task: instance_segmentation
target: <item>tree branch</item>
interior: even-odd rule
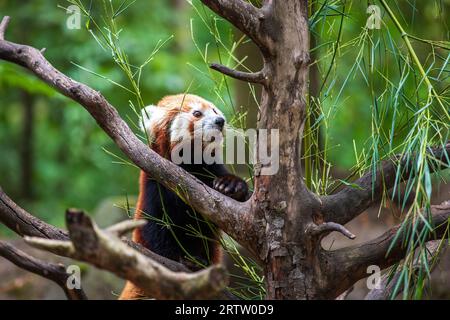
[[[37,218],[20,207],[7,196],[0,187],[0,222],[6,225],[7,227],[21,236],[39,237],[57,240],[69,240],[67,232],[46,223]],[[142,254],[161,264],[167,268],[175,272],[180,271],[189,272],[191,271],[182,264],[159,255],[151,251],[139,244],[135,243],[123,237],[122,241]],[[116,225],[113,230],[118,228]]]
[[[4,38],[8,24],[9,24],[10,18],[9,16],[5,16],[0,23],[0,40],[4,40]]]
[[[322,204],[323,221],[332,221],[343,225],[350,221],[372,205],[381,200],[383,194],[383,190],[388,190],[394,187],[396,181],[398,165],[398,161],[389,160],[382,163],[380,169],[376,171],[375,178],[371,171],[353,183],[360,187],[356,188],[350,186],[344,187],[342,190],[335,194],[327,196],[321,198]],[[449,155],[450,151],[450,141],[442,148],[434,148],[429,150],[429,168],[436,171],[448,168],[450,165]],[[410,179],[413,165],[413,160],[405,156],[399,156],[400,166],[402,170],[401,175],[403,180]]]
[[[337,290],[338,294],[344,291],[357,281],[367,276],[367,267],[371,265],[376,265],[382,269],[389,267],[403,259],[408,249],[403,245],[402,240],[405,236],[405,229],[398,231],[401,225],[397,225],[379,237],[370,241],[359,245],[336,250],[324,252],[324,261],[328,267],[333,266],[336,270],[329,270],[330,277],[335,278],[332,282],[338,286]],[[444,238],[449,236],[448,231],[448,225],[450,217],[450,200],[439,205],[432,206],[430,224],[433,229],[429,236],[428,241]],[[419,235],[427,226],[423,222],[416,228]],[[398,238],[393,245],[393,240],[398,234]]]
[[[9,228],[22,236],[45,238],[55,240],[52,244],[54,247],[53,253],[62,256],[67,256],[67,250],[72,249],[68,243],[69,237],[66,231],[59,229],[40,220],[24,210],[11,200],[3,191],[0,186],[0,222],[4,224]],[[147,257],[166,268],[174,272],[178,272],[191,273],[192,271],[182,264],[157,254],[140,245],[124,237],[120,240],[141,254]],[[105,230],[113,235],[118,236],[129,230],[137,225],[141,225],[143,221],[138,221],[126,220],[111,227]],[[236,299],[225,290],[218,296],[224,299]],[[61,252],[61,247],[65,248]]]
[[[263,12],[246,1],[240,0],[200,0],[208,7],[217,14],[227,20],[249,37],[264,51],[266,51],[266,47],[262,36],[264,35],[260,31],[260,20],[263,16]]]
[[[105,231],[110,233],[116,236],[116,237],[120,237],[130,232],[136,228],[144,226],[147,222],[145,219],[133,220],[128,219],[120,222],[106,229]]]
[[[214,63],[210,64],[210,68],[217,71],[236,79],[247,82],[253,83],[266,84],[267,76],[266,76],[264,71],[262,70],[258,72],[245,72],[239,71],[232,69],[220,64]]]
[[[130,281],[139,286],[147,296],[159,299],[205,299],[217,296],[227,284],[228,280],[225,270],[222,266],[216,265],[195,273],[173,272],[129,247],[111,232],[100,230],[89,217],[82,212],[72,209],[66,212],[66,221],[71,241],[62,241],[31,237],[25,237],[25,241],[35,247],[74,259],[92,264],[101,269],[107,270],[122,278]]]
[[[181,190],[185,193],[184,197],[189,200],[190,205],[204,216],[242,244],[248,243],[252,235],[253,218],[250,213],[250,201],[241,203],[226,196],[210,188],[178,166],[160,156],[137,138],[126,123],[119,115],[116,109],[97,91],[68,77],[56,69],[45,59],[40,51],[32,47],[13,43],[5,40],[0,40],[0,58],[22,66],[29,70],[46,83],[56,88],[59,92],[82,105],[93,117],[101,127],[132,162],[170,190]],[[2,25],[6,24],[4,18]]]
[[[0,241],[0,255],[17,266],[23,269],[55,282],[59,286],[61,287],[69,300],[86,300],[87,298],[83,290],[81,289],[69,289],[67,285],[67,281],[70,275],[66,271],[65,265],[45,262],[37,259],[15,248],[9,244],[3,241]]]
[[[338,232],[342,234],[348,238],[353,240],[357,237],[353,234],[343,226],[339,224],[332,222],[325,222],[327,223],[322,223],[318,225],[314,224],[312,224],[308,227],[307,231],[311,236],[319,238],[320,240],[328,234],[334,231]]]

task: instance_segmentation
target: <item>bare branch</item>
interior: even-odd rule
[[[342,234],[348,238],[353,240],[357,237],[349,231],[343,226],[337,223],[331,222],[327,222],[318,225],[314,224],[311,224],[307,230],[312,236],[322,238],[328,234],[334,231],[338,232]]]
[[[33,246],[55,254],[60,256],[67,257],[72,257],[76,254],[76,250],[74,246],[71,241],[56,240],[34,237],[25,236],[24,239],[27,243],[29,243]]]
[[[9,23],[10,19],[10,17],[9,16],[5,16],[0,23],[0,40],[4,40],[5,33]]]
[[[0,255],[17,266],[23,269],[55,282],[59,286],[61,287],[69,300],[86,300],[87,298],[83,290],[81,289],[70,289],[67,285],[67,281],[70,275],[66,271],[65,265],[45,262],[35,258],[5,242],[0,241]]]
[[[50,247],[50,251],[55,254],[62,256],[70,256],[74,254],[75,250],[71,242],[67,241],[69,238],[66,232],[51,225],[45,223],[24,210],[11,200],[0,187],[0,221],[12,230],[23,236],[33,237],[35,243],[39,243],[39,238],[43,238],[46,248]],[[151,259],[157,263],[174,272],[179,272],[190,273],[191,271],[182,264],[159,255],[151,251],[139,244],[133,242],[125,238],[120,239],[127,245],[145,256]],[[128,220],[111,227],[106,230],[110,233],[119,230],[124,231],[131,228],[131,225],[135,225],[137,221]],[[45,242],[45,239],[52,239],[56,241]],[[136,224],[141,225],[144,221],[140,221]]]
[[[9,23],[10,19],[10,17],[9,16],[5,16],[0,23],[0,40],[4,40],[5,33]]]
[[[398,162],[390,160],[382,163],[381,168],[377,171],[375,176],[370,172],[353,183],[360,187],[356,188],[349,186],[344,188],[337,193],[329,196],[322,197],[323,220],[336,222],[343,225],[350,221],[372,205],[372,204],[380,201],[383,195],[383,190],[388,190],[395,186],[397,176]],[[445,169],[449,167],[450,141],[442,148],[429,149],[429,164],[430,170],[434,169],[435,171]],[[398,156],[402,170],[401,176],[403,180],[411,178],[411,170],[412,166],[408,161],[408,156]]]
[[[220,64],[214,63],[210,64],[210,68],[217,71],[236,79],[247,82],[254,83],[265,84],[267,79],[267,77],[264,72],[263,70],[262,70],[258,72],[245,72],[239,71],[232,69]]]
[[[130,281],[139,286],[147,296],[159,299],[205,299],[218,296],[227,283],[228,279],[223,266],[215,265],[195,273],[173,272],[124,244],[121,240],[109,232],[100,230],[89,217],[82,212],[72,209],[66,212],[66,221],[71,241],[58,241],[40,238],[24,237],[28,243],[38,248],[92,264],[101,269],[107,270],[122,278]]]
[[[208,7],[217,14],[230,22],[237,28],[252,39],[264,52],[266,48],[263,38],[263,34],[260,30],[260,20],[263,16],[263,12],[246,1],[240,0],[200,0]]]
[[[104,230],[113,234],[118,237],[119,237],[126,234],[130,232],[136,228],[144,226],[147,222],[146,220],[143,219],[139,220],[126,220],[118,223]]]
[[[367,294],[364,299],[367,300],[385,300],[390,299],[394,291],[401,274],[401,272],[397,272],[396,274],[391,277],[388,271],[381,278],[379,288],[375,288],[371,290]],[[445,250],[442,250],[441,244],[446,247],[446,241],[431,241],[426,244],[427,250],[427,254],[428,266],[429,264],[432,271],[438,263],[439,258],[440,258]],[[421,268],[420,264],[416,264],[413,268],[415,271]],[[402,291],[401,287],[397,292],[399,295]]]
[[[134,242],[129,239],[123,237],[120,239],[130,247],[165,267],[174,272],[184,272],[188,273],[193,271],[191,270],[181,263],[178,262],[159,255],[141,245],[141,244]]]
[[[57,228],[42,221],[26,211],[11,200],[3,191],[0,186],[0,222],[4,224],[13,231],[22,236],[39,237],[57,240],[69,240],[67,232]],[[134,242],[122,237],[122,241],[142,254],[165,266],[167,268],[175,272],[179,271],[190,272],[190,270],[180,263],[161,256]]]
[[[0,59],[12,62],[22,66],[29,70],[46,83],[56,88],[59,92],[82,105],[93,117],[99,125],[128,157],[136,165],[169,189],[184,192],[184,198],[189,200],[190,205],[205,217],[210,220],[227,233],[243,244],[249,243],[253,234],[252,229],[253,217],[250,213],[250,201],[241,203],[226,196],[210,188],[178,166],[160,156],[137,138],[129,127],[119,115],[116,109],[97,91],[68,77],[56,69],[45,59],[40,51],[32,47],[13,43],[5,40],[0,40]]]
[[[324,258],[328,266],[334,266],[335,270],[329,270],[330,277],[336,279],[332,282],[339,286],[337,290],[338,294],[342,292],[359,280],[367,276],[367,267],[371,265],[378,265],[380,269],[384,269],[398,262],[404,258],[407,251],[401,240],[405,235],[405,230],[398,231],[401,225],[398,225],[377,238],[362,244],[333,251],[328,251],[324,253]],[[430,241],[443,238],[448,236],[448,224],[450,217],[450,200],[439,205],[432,206],[430,224],[433,228],[428,240]],[[417,228],[417,232],[421,233],[424,228],[429,228],[422,222]],[[393,245],[393,241],[399,231],[400,232],[398,239]]]

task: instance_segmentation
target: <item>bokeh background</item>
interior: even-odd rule
[[[134,166],[122,163],[120,152],[85,110],[59,94],[24,70],[14,65],[0,61],[0,184],[7,194],[21,206],[47,222],[63,227],[64,211],[71,206],[87,210],[102,227],[127,217],[126,203],[133,203],[137,195],[139,170]],[[256,124],[258,88],[252,91],[247,84],[227,79],[209,70],[206,63],[227,60],[227,54],[205,24],[204,18],[213,19],[211,13],[196,1],[193,6],[186,0],[137,1],[132,3],[116,20],[121,29],[121,45],[132,64],[141,65],[161,42],[162,45],[142,72],[141,91],[145,104],[155,103],[165,95],[186,92],[198,94],[212,101],[231,118],[236,118],[235,110],[245,115],[245,127],[254,128]],[[136,131],[137,116],[129,106],[134,96],[117,86],[112,81],[128,86],[127,79],[111,58],[111,53],[100,46],[86,28],[86,19],[81,18],[81,29],[68,29],[66,23],[69,14],[64,9],[71,4],[65,1],[0,0],[0,16],[9,15],[12,19],[7,34],[7,39],[45,49],[45,57],[56,67],[67,75],[100,91],[113,104]],[[329,145],[328,161],[332,164],[332,176],[344,178],[355,163],[354,147],[361,148],[371,134],[370,96],[362,73],[347,77],[354,64],[356,51],[346,54],[337,51],[335,64],[331,71],[331,80],[339,84],[346,83],[341,92],[342,99],[332,105],[338,108],[328,125]],[[435,40],[449,40],[448,28],[450,1],[405,1],[396,1],[395,8],[410,33],[418,37]],[[59,288],[33,275],[27,274],[0,258],[0,298],[63,298]],[[349,226],[362,242],[378,235],[398,221],[390,208],[377,207],[362,215]],[[82,266],[86,277],[83,281],[91,298],[114,299],[122,284],[121,280],[87,266]],[[357,37],[366,23],[369,1],[353,1],[347,8],[348,16],[342,30],[343,42]],[[331,17],[325,26],[314,26],[313,40],[323,45],[312,53],[318,57],[339,33],[338,23],[341,16]],[[256,70],[262,64],[257,49],[249,42],[244,39],[234,53],[250,70]],[[447,256],[436,275],[433,298],[450,298],[449,272],[450,262]],[[231,45],[243,37],[223,20],[216,20],[217,32],[225,45]],[[450,189],[443,178],[435,181],[434,202],[449,199]],[[11,232],[0,226],[0,239],[9,239],[24,250],[49,259],[59,260],[26,248]],[[311,88],[318,88],[327,70],[325,66],[331,55],[311,76]],[[414,46],[421,60],[428,64],[430,48],[428,43],[415,42]],[[337,247],[349,244],[338,235],[331,234],[325,244]],[[93,1],[92,10],[101,19],[102,10],[101,1]],[[364,285],[360,285],[349,298],[361,298],[364,293]],[[447,67],[441,84],[442,88],[449,87]],[[445,61],[449,52],[435,48]],[[382,14],[385,27],[390,28],[389,18]],[[399,33],[392,29],[393,38],[401,39]],[[117,7],[123,1],[112,1]]]

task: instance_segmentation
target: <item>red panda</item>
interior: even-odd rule
[[[148,106],[142,110],[141,125],[149,140],[150,147],[161,156],[174,162],[174,157],[185,156],[179,154],[177,149],[180,145],[185,147],[182,151],[189,151],[192,155],[187,155],[181,163],[175,163],[212,188],[239,201],[245,201],[248,195],[248,186],[244,180],[229,173],[223,164],[206,162],[202,153],[200,161],[195,161],[195,139],[200,138],[202,151],[209,147],[221,145],[226,123],[226,119],[222,112],[210,102],[198,96],[189,94],[182,94],[164,97],[156,106]],[[221,259],[221,248],[217,240],[217,235],[207,222],[176,194],[151,178],[146,172],[141,171],[140,178],[140,190],[135,215],[135,219],[149,218],[147,224],[133,232],[133,240],[160,255],[182,263],[194,270],[212,263],[219,263]],[[128,281],[119,299],[135,299],[144,298],[143,291]],[[202,236],[194,235],[192,229],[196,229]],[[163,220],[169,223],[170,227],[164,224]],[[197,261],[198,265],[192,262]]]

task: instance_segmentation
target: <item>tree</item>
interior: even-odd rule
[[[331,195],[320,195],[309,188],[302,172],[302,154],[301,149],[307,116],[307,88],[310,59],[309,50],[308,2],[304,0],[266,0],[260,8],[242,0],[201,0],[204,4],[244,33],[258,46],[264,61],[262,70],[254,73],[234,70],[220,64],[212,64],[212,68],[234,78],[263,86],[258,125],[258,129],[279,129],[279,170],[274,176],[262,175],[256,169],[253,195],[246,203],[240,203],[209,188],[170,162],[160,157],[137,138],[112,105],[98,92],[71,79],[53,67],[38,49],[4,40],[4,35],[9,19],[4,17],[0,29],[0,58],[22,66],[69,98],[83,106],[131,161],[167,187],[173,190],[180,186],[192,206],[249,251],[263,267],[268,299],[334,299],[345,292],[358,280],[366,276],[368,266],[377,265],[382,269],[393,265],[412,252],[420,242],[406,248],[402,242],[393,240],[406,236],[407,230],[399,226],[366,243],[332,251],[321,248],[321,239],[334,230],[352,239],[356,237],[343,226],[356,217],[372,204],[383,199],[386,191],[392,189],[400,182],[415,178],[419,154],[404,153],[381,162],[366,174]],[[219,265],[191,274],[179,265],[136,246],[131,247],[116,237],[137,226],[140,222],[126,222],[103,231],[98,229],[92,221],[79,211],[68,211],[66,217],[69,234],[44,223],[27,213],[1,192],[0,197],[0,221],[22,236],[31,244],[58,254],[89,262],[142,286],[148,294],[160,298],[204,298],[220,294],[227,280],[224,270]],[[448,236],[447,224],[450,214],[450,201],[440,205],[423,207],[423,219],[414,226],[418,234],[424,235],[423,241],[433,241]],[[419,162],[431,172],[448,168],[450,142],[436,147],[426,146],[426,160]],[[444,103],[431,84],[430,93],[438,104]],[[132,265],[124,262],[128,257],[134,257]],[[382,295],[393,288],[386,284]]]

